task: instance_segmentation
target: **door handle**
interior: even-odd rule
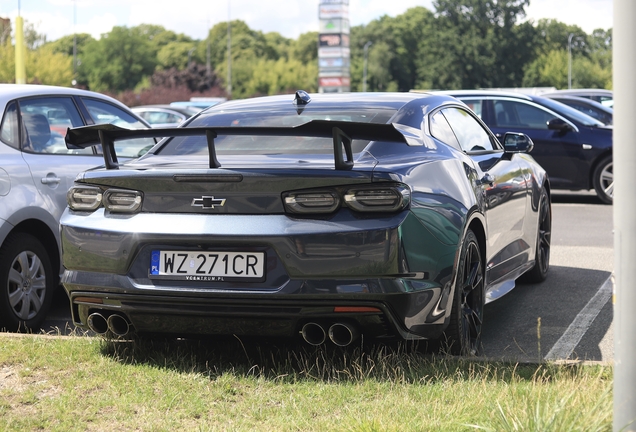
[[[41,183],[47,185],[56,185],[60,183],[61,179],[57,177],[52,177],[54,176],[48,177],[48,176],[41,179]]]

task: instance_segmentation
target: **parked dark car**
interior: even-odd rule
[[[544,170],[527,154],[533,148],[530,138],[517,132],[504,135],[501,143],[465,105],[452,97],[435,94],[390,93],[372,94],[308,94],[299,90],[296,94],[231,101],[209,109],[179,128],[130,131],[105,125],[70,130],[66,143],[81,148],[95,143],[100,133],[104,148],[125,137],[169,136],[138,160],[120,164],[105,152],[105,167],[85,172],[68,192],[69,206],[61,221],[65,268],[63,283],[69,295],[74,325],[111,337],[129,333],[183,336],[205,334],[270,337],[300,337],[315,346],[329,341],[345,347],[362,334],[371,339],[443,339],[457,355],[473,353],[479,349],[484,305],[511,290],[520,275],[538,283],[546,277],[549,266],[551,226],[550,186]]]
[[[574,96],[586,98],[597,102],[608,107],[613,108],[613,91],[605,89],[563,89],[561,90],[556,90],[539,94],[543,97],[562,96]]]
[[[66,193],[79,173],[104,162],[99,146],[68,150],[64,138],[69,127],[107,123],[128,128],[149,128],[148,124],[115,99],[93,92],[71,88],[35,85],[0,84],[0,112],[2,116],[0,124],[0,330],[36,331],[45,318],[62,273],[59,226],[59,219],[67,205]],[[117,142],[115,150],[119,158],[133,158],[142,154],[156,143],[150,138]]]
[[[606,125],[613,125],[613,109],[591,99],[576,96],[558,95],[553,96],[546,96],[552,99],[569,106],[594,118]]]
[[[468,90],[443,92],[454,96],[468,104],[499,138],[506,132],[520,132],[529,136],[534,143],[533,157],[548,173],[552,187],[556,189],[579,190],[595,190],[599,198],[605,203],[613,203],[613,189],[612,128],[577,110],[547,97],[492,91]]]

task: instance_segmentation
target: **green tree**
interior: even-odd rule
[[[253,74],[244,91],[246,96],[269,95],[287,93],[292,93],[299,89],[302,89],[309,92],[315,92],[317,89],[317,63],[312,63],[308,64],[296,59],[279,58],[278,60],[260,59],[255,66],[255,70],[260,72]]]
[[[304,64],[317,63],[318,41],[318,32],[308,32],[300,35],[297,40],[292,40],[290,44],[288,58],[291,60],[297,60]]]
[[[31,83],[37,83],[60,86],[71,86],[73,78],[72,56],[56,52],[52,48],[45,45],[36,50],[31,50],[27,51],[26,62],[26,67],[27,81]]]
[[[436,0],[434,4],[437,18],[436,23],[438,35],[442,40],[433,51],[437,55],[447,57],[444,67],[450,67],[458,77],[450,77],[445,73],[446,82],[432,83],[436,87],[449,88],[508,87],[520,83],[523,76],[523,58],[527,56],[530,45],[528,40],[520,40],[520,36],[527,38],[532,26],[527,26],[520,30],[516,30],[516,22],[525,16],[525,9],[530,0]]]
[[[87,78],[89,87],[93,90],[116,92],[135,88],[143,78],[152,74],[157,64],[157,60],[147,34],[138,27],[129,28],[125,27],[113,27],[111,32],[104,34],[99,40],[91,42],[86,46],[81,67]]]
[[[192,42],[169,42],[169,43],[161,47],[157,54],[157,58],[158,66],[162,69],[171,69],[169,68],[185,69],[188,65],[190,59],[190,62],[194,61],[194,52],[196,49],[196,43]]]

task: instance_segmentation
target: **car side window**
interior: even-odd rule
[[[542,109],[522,102],[496,100],[494,104],[496,126],[501,127],[512,127],[548,130],[548,121],[554,118],[554,115]]]
[[[96,124],[112,124],[127,129],[137,129],[146,128],[147,126],[136,118],[120,108],[114,105],[94,99],[88,98],[81,98],[90,114]],[[142,155],[156,143],[153,138],[141,138],[135,139],[116,141],[115,146],[116,154],[121,157],[137,157]]]
[[[0,139],[5,143],[14,148],[19,149],[19,130],[17,110],[17,106],[15,102],[11,102],[8,106],[3,117],[1,126],[0,127]]]
[[[43,98],[27,98],[19,101],[20,114],[25,132],[23,139],[23,150],[36,153],[71,154],[93,154],[92,148],[77,150],[69,150],[66,146],[64,139],[68,128],[83,126],[83,121],[72,98],[68,97],[47,97]]]
[[[439,111],[430,117],[430,132],[432,136],[447,144],[452,146],[459,150],[463,150],[462,149],[453,131],[441,111]]]
[[[453,107],[449,107],[442,110],[442,111],[457,139],[462,150],[466,152],[485,151],[491,151],[495,149],[491,135],[485,130],[482,126],[470,113],[463,109]]]

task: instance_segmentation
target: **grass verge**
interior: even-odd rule
[[[607,366],[562,365],[550,364],[528,365],[470,361],[461,359],[425,356],[404,347],[391,348],[380,346],[342,350],[224,340],[207,341],[151,340],[128,342],[111,342],[84,336],[57,338],[37,336],[7,337],[0,335],[0,431],[46,430],[50,431],[121,430],[158,431],[186,430],[201,431],[341,431],[457,431],[468,430],[507,431],[610,431],[612,427],[612,368]]]

